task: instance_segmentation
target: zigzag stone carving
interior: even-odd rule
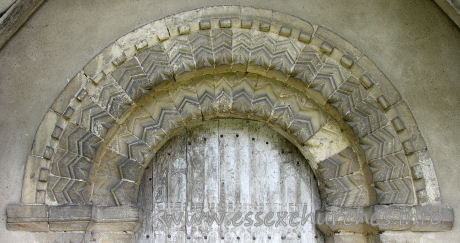
[[[199,10],[199,14],[192,18],[186,13],[156,21],[122,37],[95,57],[69,84],[58,98],[37,132],[32,155],[42,161],[29,166],[25,177],[24,192],[33,191],[33,196],[23,197],[24,203],[115,205],[135,204],[138,184],[146,164],[159,148],[182,127],[204,120],[219,117],[232,117],[264,121],[293,142],[310,161],[313,170],[319,180],[321,195],[326,204],[345,207],[364,206],[375,204],[414,204],[439,200],[434,173],[411,173],[421,166],[419,155],[426,161],[426,147],[407,106],[385,77],[365,56],[342,38],[323,28],[293,17],[275,13],[266,16],[256,9],[244,7],[228,7],[223,15],[216,16],[208,9]],[[325,126],[333,126],[349,144],[325,158],[315,154],[308,144]],[[414,187],[414,180],[424,180],[429,187]],[[43,171],[40,181],[29,176]]]
[[[116,203],[125,202],[136,204],[135,198],[126,190],[130,190],[139,183],[137,179],[128,179],[126,174],[136,178],[163,143],[163,137],[188,124],[216,117],[234,117],[264,121],[286,135],[295,144],[301,146],[313,136],[322,127],[327,123],[327,115],[305,95],[294,89],[283,86],[281,82],[272,80],[258,75],[229,73],[218,75],[208,75],[186,82],[182,86],[171,85],[169,89],[165,87],[157,92],[149,93],[155,98],[146,100],[130,113],[126,121],[127,125],[119,125],[116,133],[110,138],[106,138],[107,142],[105,149],[113,151],[131,161],[127,167],[125,160],[112,160],[111,168],[117,167],[121,174],[108,184],[115,185],[110,189]],[[339,176],[325,180],[319,187],[324,190],[329,205],[351,206],[358,205],[371,205],[374,193],[370,185],[371,181],[364,177],[358,164],[357,157],[350,147],[341,158],[347,158],[354,166],[355,174]],[[90,179],[95,184],[108,183],[109,174]],[[99,194],[95,192],[91,197],[98,198]],[[104,182],[98,182],[99,178],[103,178]],[[143,141],[150,141],[148,146]],[[156,134],[150,131],[156,130]]]
[[[361,171],[356,155],[350,147],[348,147],[339,153],[328,158],[318,164],[318,169],[320,177],[324,178],[325,186],[319,186],[320,190],[324,188],[325,191],[322,195],[329,205],[337,206],[360,205],[365,205],[365,203],[369,201],[368,197],[371,197],[364,187],[364,177]]]

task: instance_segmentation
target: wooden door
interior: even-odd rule
[[[319,207],[319,199],[315,179],[305,159],[291,143],[263,123],[236,119],[209,120],[198,126],[187,129],[173,138],[158,152],[145,173],[139,195],[139,201],[144,210],[142,226],[137,235],[139,242],[277,242],[281,240],[288,242],[313,242],[318,240],[317,233],[310,219],[302,224],[301,217]],[[271,211],[273,216],[271,220],[267,218]],[[300,216],[295,218],[295,212]]]

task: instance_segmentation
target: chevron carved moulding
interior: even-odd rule
[[[139,216],[138,191],[143,172],[157,151],[180,130],[206,120],[228,118],[248,119],[264,122],[295,145],[308,161],[316,178],[324,211],[334,208],[349,210],[360,207],[375,210],[386,207],[434,205],[451,215],[452,211],[442,206],[436,177],[428,151],[408,106],[388,79],[363,53],[341,37],[327,29],[292,16],[268,10],[234,6],[224,6],[199,9],[174,15],[143,26],[118,39],[90,61],[67,85],[45,116],[36,134],[25,172],[21,205],[13,205],[8,210],[8,226],[13,230],[56,231],[135,231]],[[421,231],[446,230],[452,226],[452,218],[446,217],[440,229],[410,227],[406,230]],[[354,228],[321,228],[323,232],[358,231]],[[371,231],[379,232],[391,229],[374,227]],[[118,210],[125,212],[124,217],[113,213]]]

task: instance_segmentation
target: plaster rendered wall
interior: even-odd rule
[[[125,33],[141,25],[171,14],[200,7],[224,4],[237,4],[272,9],[297,16],[329,28],[355,45],[380,67],[400,92],[411,108],[431,153],[441,189],[443,203],[452,207],[456,213],[460,212],[460,196],[458,192],[460,165],[457,161],[460,157],[460,143],[457,139],[460,135],[460,94],[460,31],[438,7],[434,2],[427,0],[360,1],[356,0],[329,1],[319,0],[292,0],[282,1],[264,0],[242,1],[188,1],[106,0],[94,1],[48,0],[0,51],[0,149],[0,207],[1,213],[0,242],[21,242],[45,238],[39,234],[6,231],[5,205],[20,202],[22,179],[26,157],[30,150],[35,132],[44,114],[70,78],[104,47]],[[429,241],[439,237],[446,241],[452,241],[460,235],[460,217],[456,217],[453,231],[444,233],[412,234],[385,233],[381,238],[386,240],[390,238]]]

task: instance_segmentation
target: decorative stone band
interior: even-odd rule
[[[139,217],[141,210],[135,207],[120,206],[112,207],[82,206],[58,206],[36,205],[12,205],[7,208],[7,226],[9,230],[15,230],[39,232],[70,232],[74,231],[83,232],[126,232],[131,233],[136,231],[140,224]],[[327,235],[339,232],[365,233],[369,234],[394,230],[404,230],[416,232],[447,231],[452,229],[453,221],[453,209],[440,206],[434,206],[425,211],[422,206],[405,207],[406,212],[411,213],[401,217],[401,206],[386,206],[376,205],[360,209],[329,207],[325,210],[316,212],[315,217],[317,228]],[[335,216],[337,222],[333,224],[331,216]],[[374,219],[371,215],[380,215]],[[435,216],[435,212],[442,216]],[[424,221],[422,224],[422,212]],[[388,215],[383,219],[384,214]]]
[[[97,205],[104,205],[112,203],[112,195],[118,205],[135,205],[137,201],[137,193],[144,168],[148,166],[153,156],[178,129],[206,120],[222,117],[229,117],[261,121],[273,128],[294,144],[308,160],[319,180],[319,187],[326,204],[339,206],[370,205],[375,203],[375,189],[371,187],[372,181],[363,158],[359,159],[354,150],[359,150],[359,145],[353,143],[336,121],[312,101],[303,93],[289,87],[285,87],[283,83],[254,74],[236,73],[227,73],[216,75],[205,75],[195,79],[163,86],[161,90],[149,93],[150,99],[146,99],[133,110],[126,111],[128,114],[122,123],[113,125],[111,137],[106,137],[104,143],[99,146],[98,153],[94,159],[96,165],[90,169],[95,173],[89,173],[89,180],[95,185],[90,196],[83,190],[81,195],[91,197],[87,199]],[[406,203],[414,198],[409,179],[409,188],[400,198],[408,197],[402,202]],[[61,190],[51,189],[49,195],[56,195],[53,199],[60,200]],[[69,198],[74,202],[80,200],[75,194]],[[51,173],[55,174],[60,171],[53,168]],[[63,160],[57,160],[54,165],[59,165]],[[408,178],[409,173],[400,176]],[[342,124],[345,131],[348,125]]]
[[[140,212],[138,208],[125,206],[113,207],[83,206],[57,206],[35,205],[13,205],[7,207],[7,229],[14,230],[38,232],[46,232],[50,231],[61,232],[69,232],[73,231],[88,232],[136,232],[140,224],[139,219]]]
[[[241,108],[246,118],[250,117],[258,101],[268,101],[266,121],[273,121],[280,132],[296,138],[299,145],[314,148],[314,134],[337,133],[327,128],[329,123],[318,123],[317,114],[325,114],[344,131],[350,130],[350,149],[330,154],[318,161],[317,168],[311,168],[318,175],[319,185],[325,185],[321,195],[328,205],[345,206],[365,206],[377,203],[389,205],[394,204],[412,205],[425,202],[438,202],[440,197],[436,177],[425,144],[408,107],[389,81],[365,55],[333,32],[295,17],[267,10],[235,6],[222,6],[199,9],[171,16],[146,25],[123,36],[90,61],[69,83],[45,116],[36,134],[31,154],[27,163],[23,189],[22,203],[71,204],[121,205],[135,204],[139,178],[149,158],[164,141],[174,135],[173,130],[180,124],[206,119],[204,107],[209,107],[218,111],[230,110],[214,113],[231,118],[232,112]],[[273,89],[260,94],[250,85],[242,89],[233,89],[232,84],[220,86],[215,83],[208,88],[190,89],[179,85],[207,75],[219,77],[225,73],[249,73],[256,74],[304,95],[320,112],[313,116],[312,110],[295,105],[296,100],[270,93]],[[163,88],[177,86],[177,93],[168,88],[164,99],[158,98]],[[365,195],[366,200],[353,200],[357,195]],[[146,117],[141,116],[140,110],[145,110]],[[266,97],[277,97],[273,101]]]

